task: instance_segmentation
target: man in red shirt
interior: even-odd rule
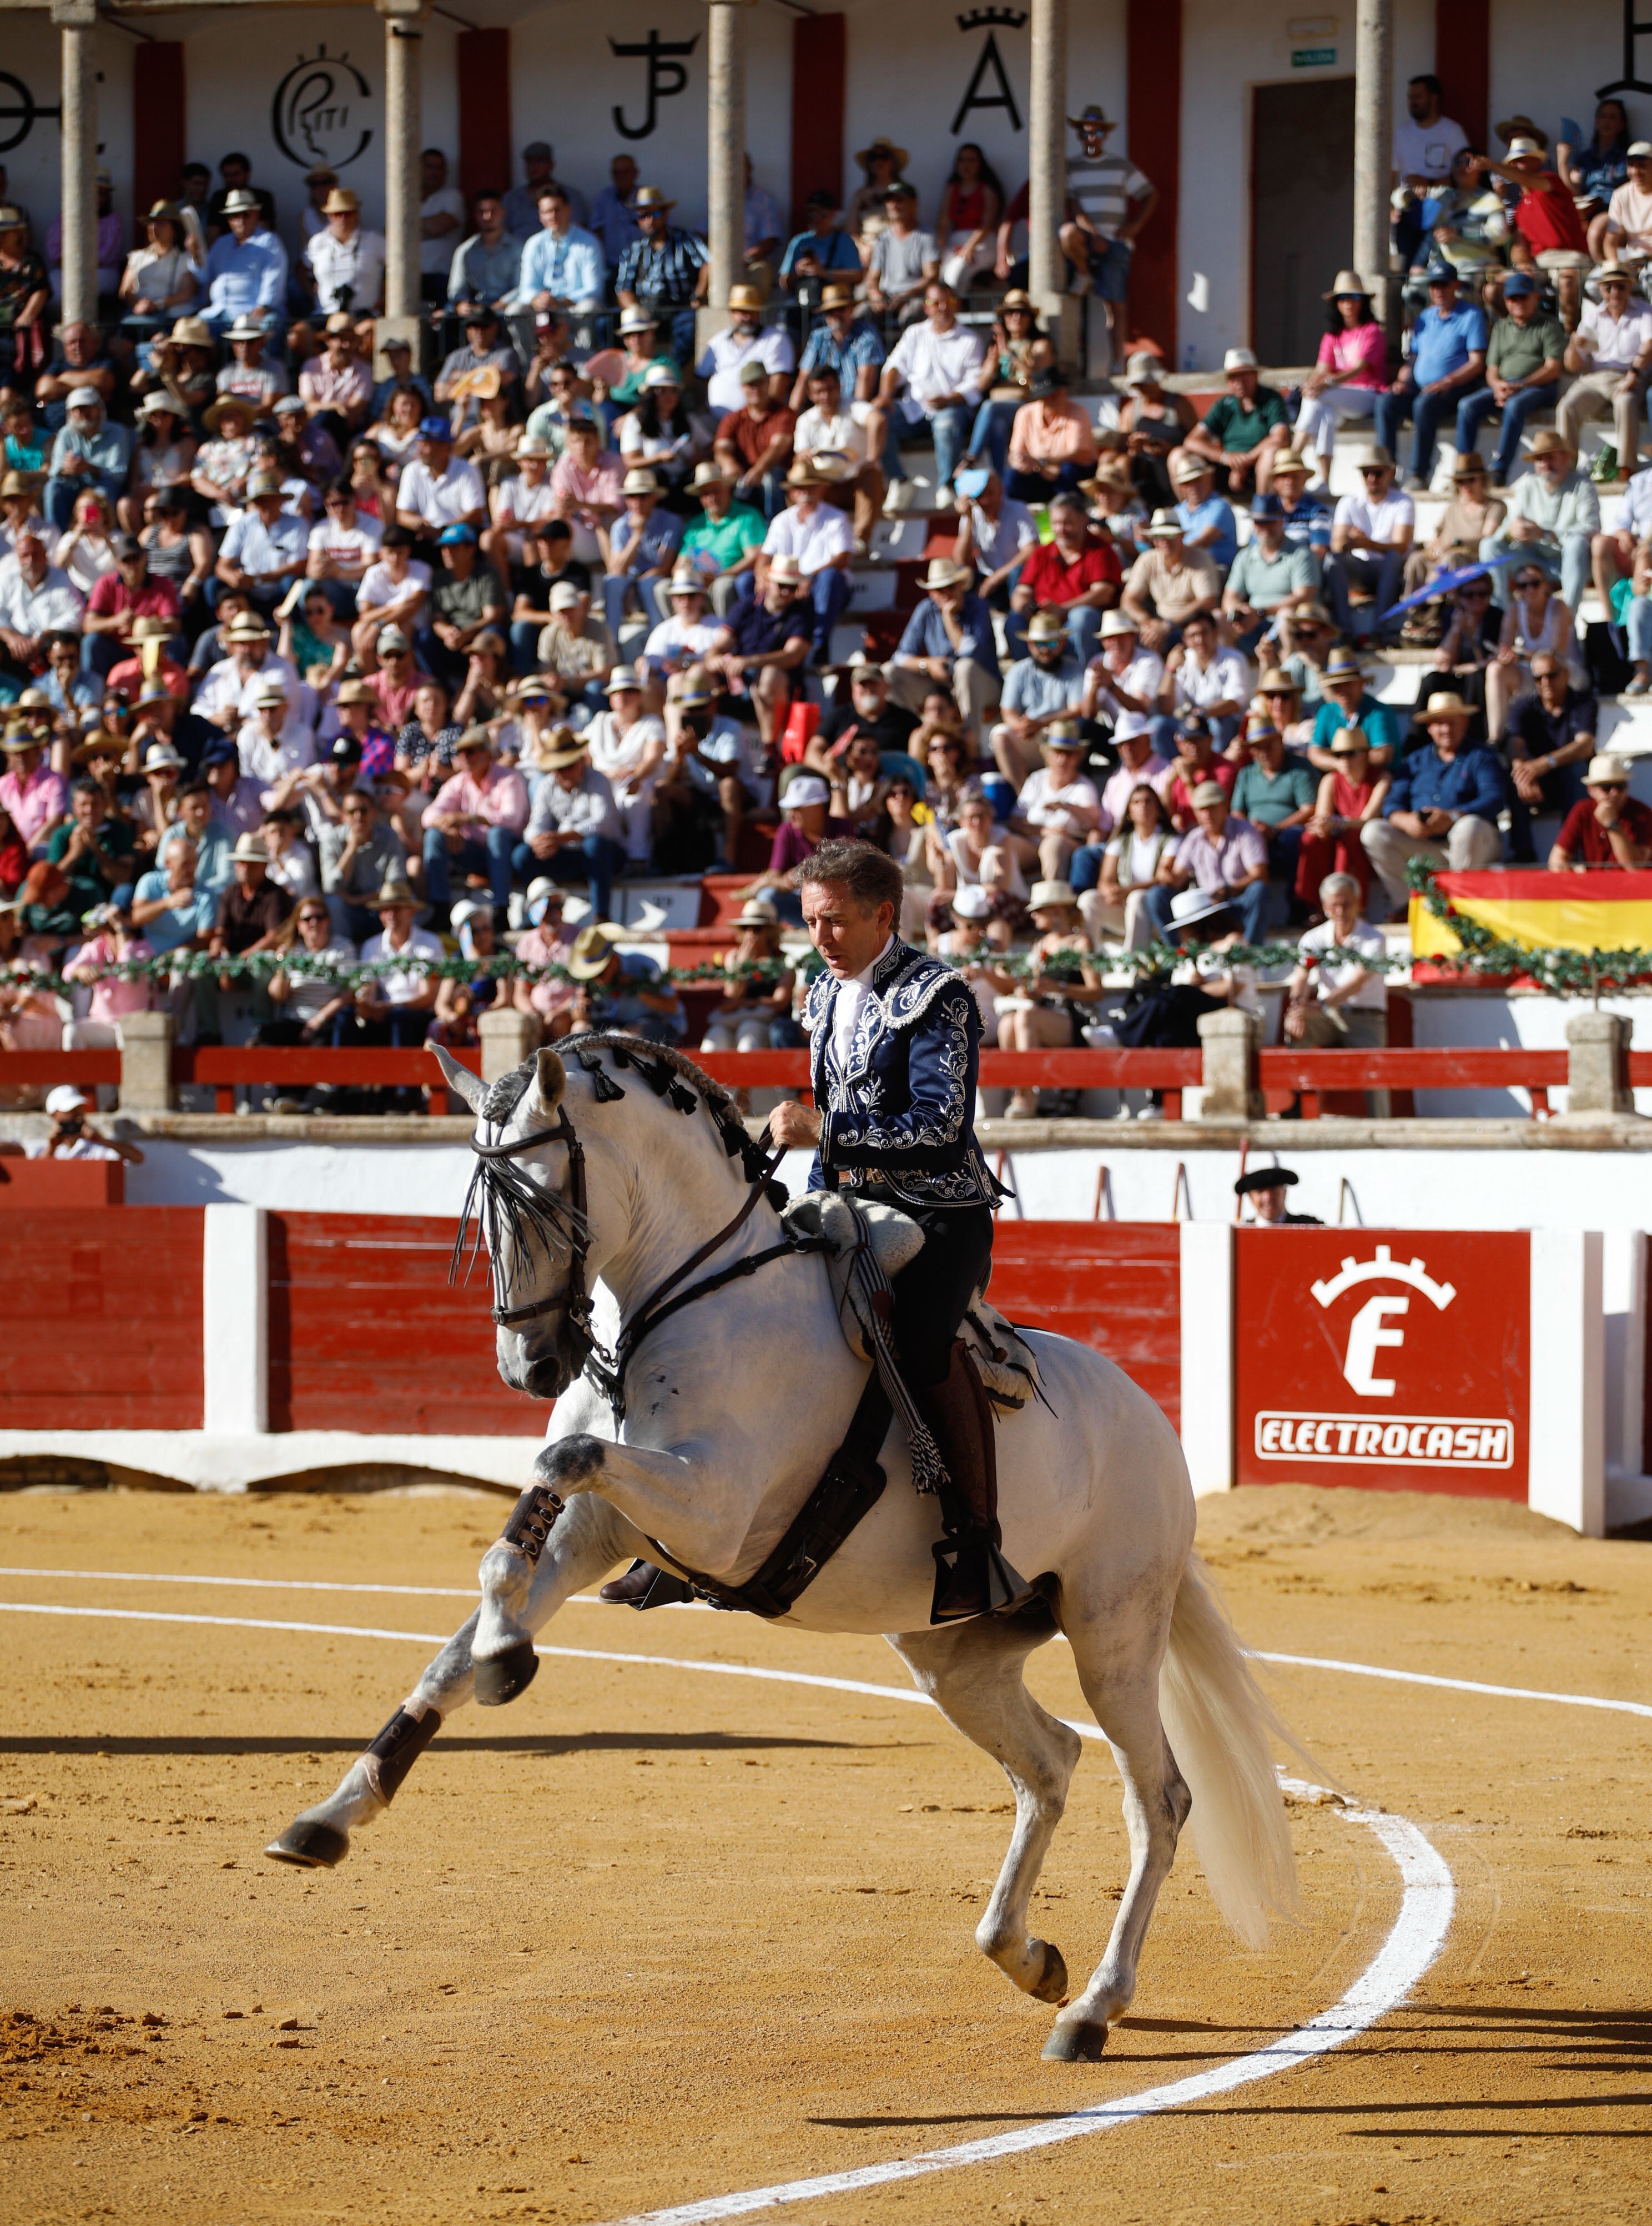
[[[99,577],[92,588],[85,616],[86,650],[83,662],[90,671],[105,676],[123,658],[131,655],[132,628],[139,617],[156,617],[169,620],[168,634],[181,633],[181,608],[176,587],[171,581],[149,576],[147,554],[134,536],[120,533],[111,537],[114,568]]]
[[[1473,174],[1499,177],[1521,188],[1521,198],[1512,215],[1518,238],[1511,245],[1511,258],[1516,268],[1549,272],[1555,276],[1560,315],[1569,332],[1576,324],[1580,309],[1582,275],[1592,267],[1585,226],[1572,191],[1554,172],[1546,168],[1543,152],[1535,141],[1518,136],[1510,142],[1507,159],[1500,164],[1484,156],[1472,158],[1467,166]]]
[[[1610,754],[1598,754],[1590,760],[1585,779],[1586,796],[1567,814],[1547,860],[1550,871],[1565,873],[1575,868],[1636,869],[1652,862],[1652,808],[1629,797],[1629,770],[1623,760]]]
[[[1048,505],[1052,540],[1033,549],[1025,561],[1012,596],[1007,630],[1013,656],[1025,655],[1024,638],[1026,625],[1035,609],[1051,605],[1064,610],[1073,649],[1085,664],[1096,653],[1102,614],[1118,603],[1122,581],[1121,565],[1112,540],[1091,536],[1081,496],[1058,493]]]

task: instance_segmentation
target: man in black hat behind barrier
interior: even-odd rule
[[[1241,1199],[1249,1197],[1255,1224],[1269,1226],[1324,1226],[1320,1218],[1287,1211],[1288,1191],[1298,1185],[1299,1178],[1293,1171],[1276,1166],[1250,1168],[1236,1180],[1235,1195]]]

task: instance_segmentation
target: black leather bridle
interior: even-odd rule
[[[617,1421],[625,1418],[625,1377],[639,1343],[661,1322],[689,1304],[785,1256],[829,1248],[824,1237],[786,1237],[782,1241],[679,1290],[677,1286],[741,1230],[765,1194],[784,1154],[785,1147],[775,1147],[751,1180],[747,1198],[737,1213],[652,1290],[621,1330],[612,1355],[600,1346],[594,1333],[587,1276],[589,1247],[585,1151],[563,1101],[556,1124],[496,1145],[472,1139],[472,1150],[482,1165],[478,1173],[553,1143],[565,1144],[569,1155],[568,1237],[571,1257],[563,1293],[520,1306],[490,1308],[496,1326],[512,1326],[565,1308],[570,1377],[587,1373],[608,1402]]]

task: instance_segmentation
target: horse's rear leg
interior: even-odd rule
[[[1160,1889],[1171,1867],[1191,1797],[1166,1739],[1158,1707],[1158,1645],[1145,1631],[1121,1639],[1115,1626],[1106,1633],[1085,1625],[1069,1631],[1085,1697],[1110,1746],[1123,1783],[1123,1809],[1131,1847],[1132,1866],[1103,1957],[1082,1994],[1059,2014],[1042,2054],[1048,2059],[1067,2061],[1099,2059],[1111,2025],[1123,2014],[1134,1997],[1140,1953]]]
[[[333,1796],[298,1816],[264,1851],[277,1860],[309,1867],[334,1867],[348,1853],[350,1830],[371,1822],[388,1804],[444,1719],[473,1697],[476,1674],[473,1645],[483,1610],[478,1608],[431,1662],[413,1690],[373,1741],[350,1766]],[[570,1594],[597,1580],[632,1550],[628,1528],[605,1503],[581,1495],[558,1517],[521,1605],[529,1631],[542,1627]]]
[[[1043,2001],[1058,2002],[1067,1990],[1067,1971],[1059,1949],[1027,1933],[1028,1905],[1053,1833],[1064,1811],[1067,1790],[1083,1745],[1076,1733],[1045,1712],[1027,1692],[1022,1673],[1026,1655],[1052,1632],[986,1618],[891,1638],[919,1688],[931,1696],[950,1722],[1001,1765],[1014,1793],[1017,1822],[991,1898],[975,1931],[976,1944],[1019,1988]]]

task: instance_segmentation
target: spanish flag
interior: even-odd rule
[[[1510,871],[1440,872],[1434,885],[1455,912],[1500,938],[1529,948],[1589,951],[1652,950],[1652,872],[1615,869],[1557,873],[1538,868]],[[1432,913],[1421,894],[1413,894],[1408,910],[1413,956],[1420,961],[1456,953],[1464,947],[1449,924]]]

